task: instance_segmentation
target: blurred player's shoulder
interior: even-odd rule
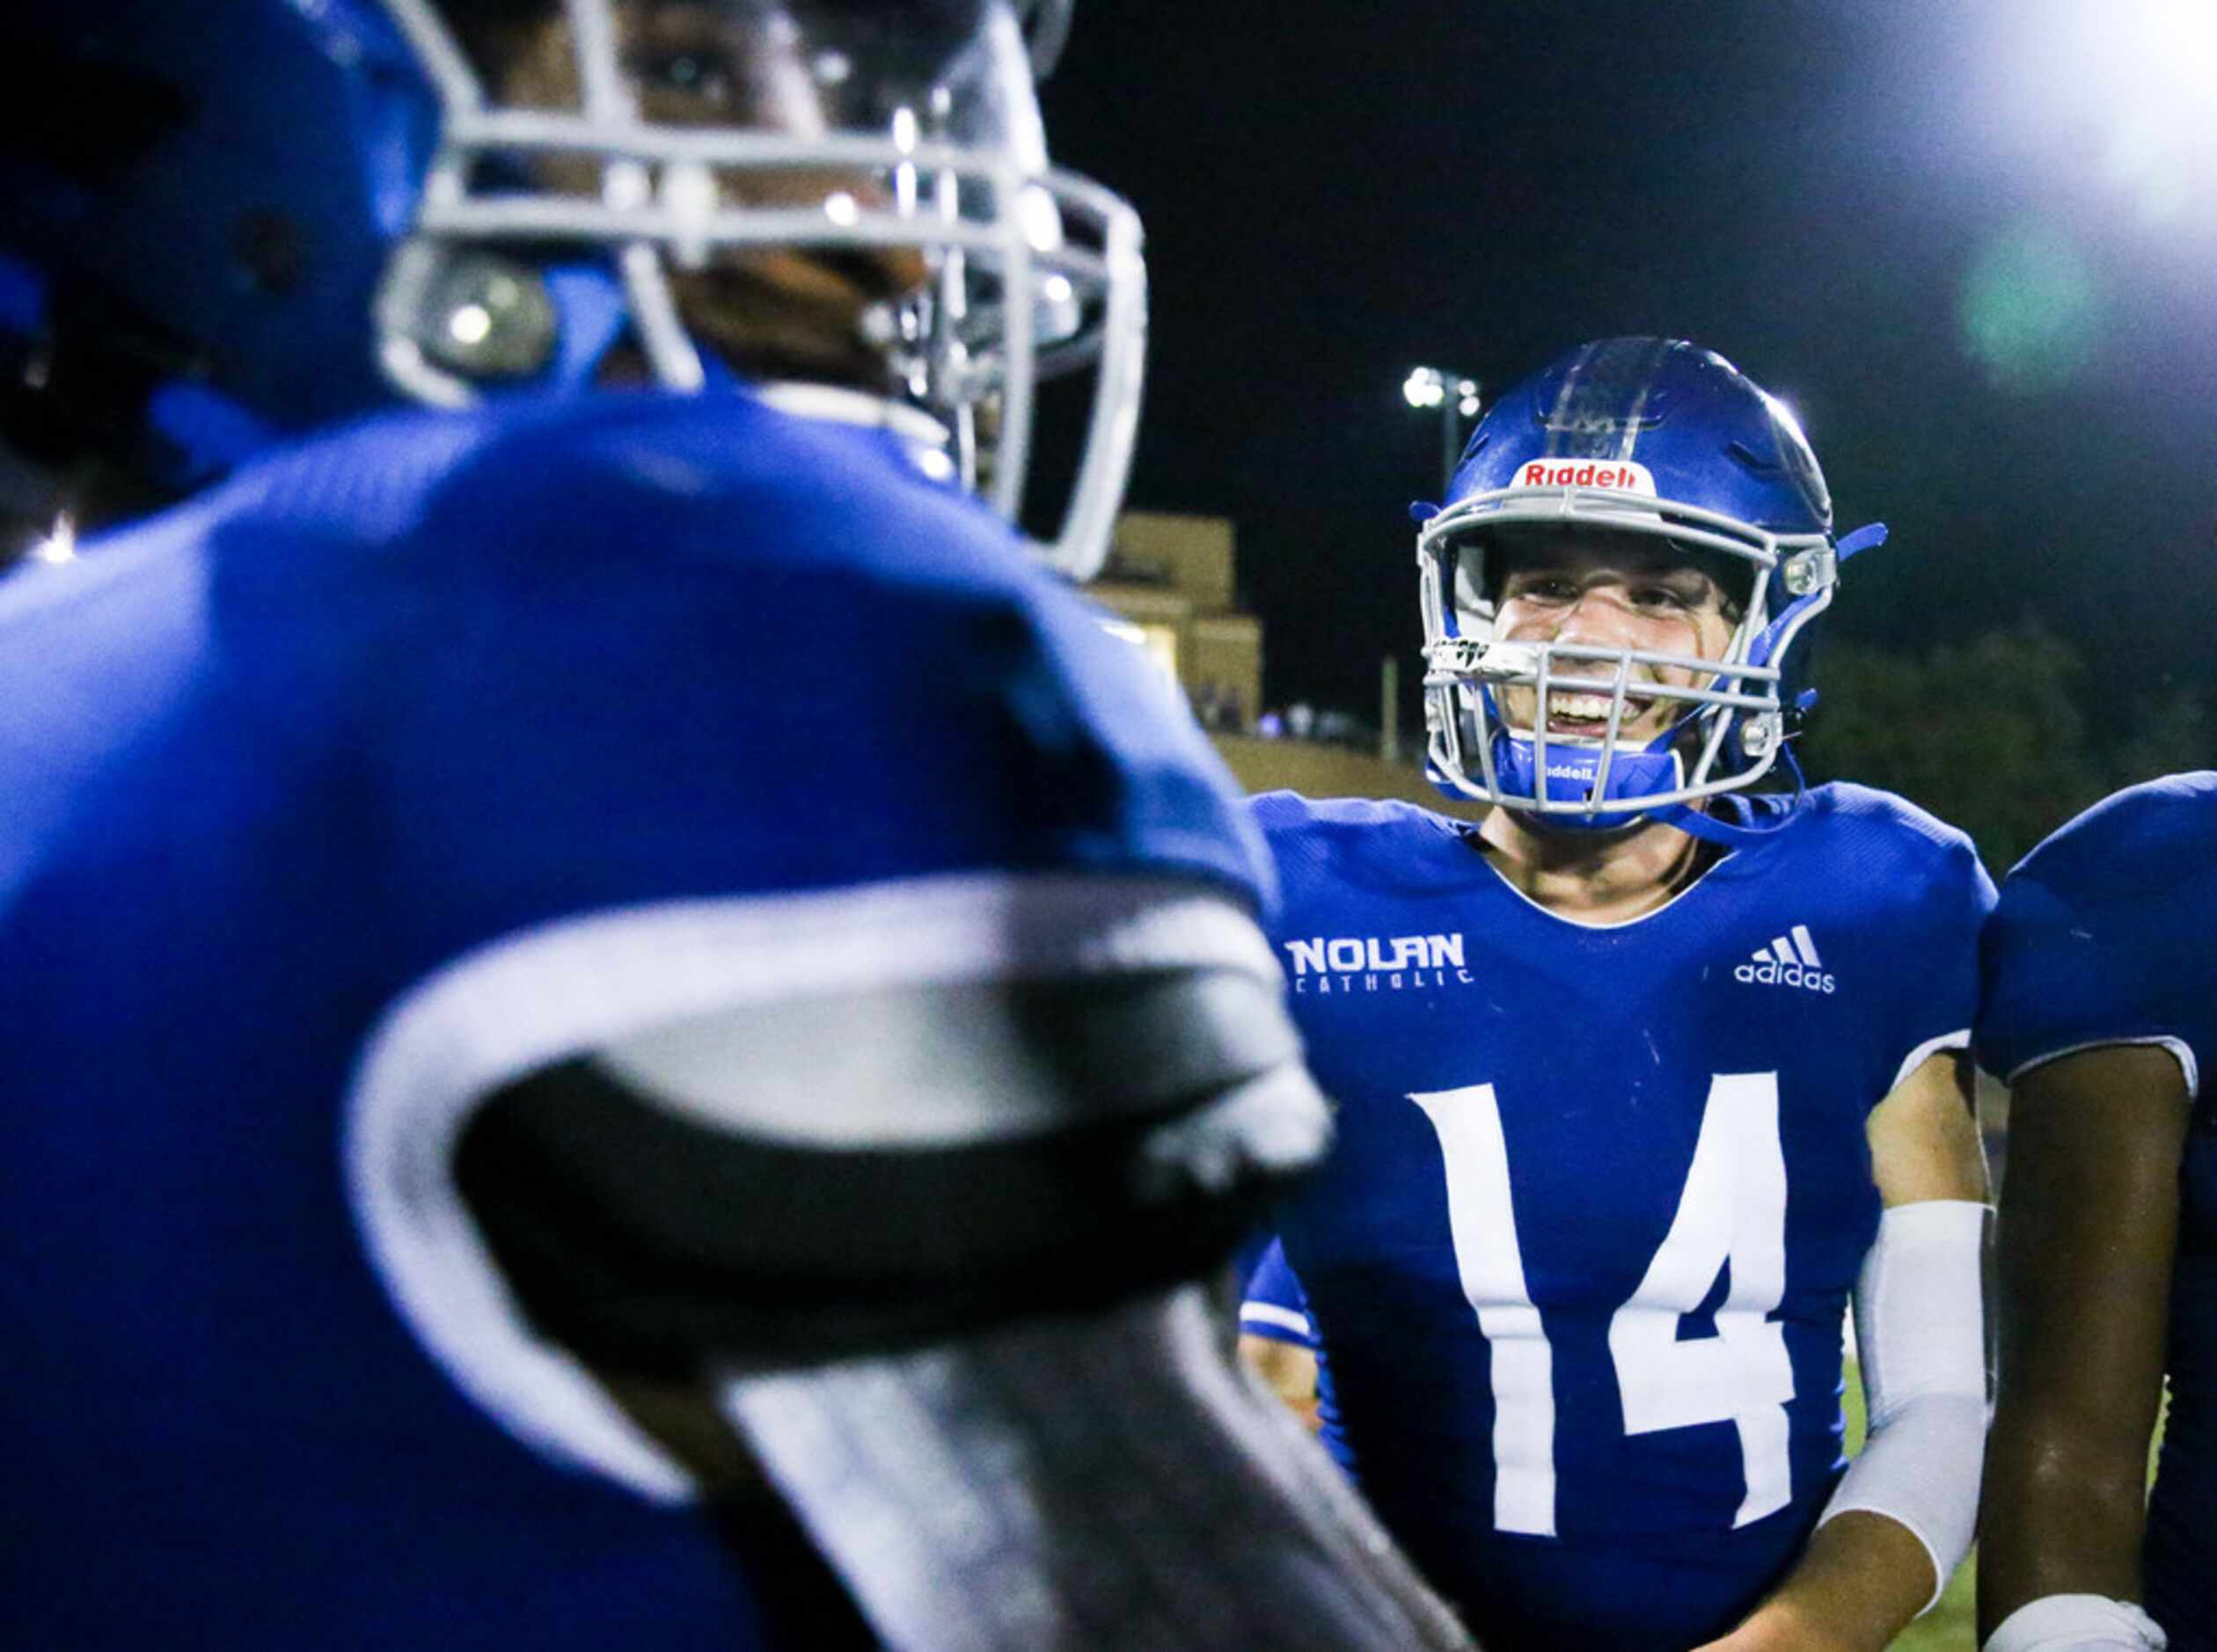
[[[1982,942],[1984,991],[1977,1043],[1982,1065],[2009,1080],[2044,1060],[2104,1042],[2161,1042],[2178,1056],[2191,1085],[2217,1056],[2217,1034],[2210,1025],[2209,935],[2217,925],[2217,772],[2174,775],[2126,789],[2085,811],[2047,838],[2010,872]]]
[[[2042,1057],[2107,1038],[2188,1029],[2206,1042],[2207,936],[2217,923],[2217,772],[2172,775],[2126,789],[2090,808],[2053,833],[2011,870],[1983,944],[1986,985],[1980,1037],[1982,1059],[1997,1073],[2012,1074]]]
[[[320,541],[328,554],[351,545],[374,550],[384,569],[399,545],[436,558],[462,552],[477,564],[516,553],[541,561],[572,550],[643,569],[695,546],[656,538],[641,527],[704,532],[721,556],[904,570],[946,567],[984,580],[1024,567],[1013,534],[973,499],[929,476],[888,430],[789,416],[745,393],[695,396],[643,391],[487,404],[462,413],[406,409],[362,420],[263,457],[188,513],[215,550],[232,555],[226,530],[251,523],[259,555],[291,536]],[[174,537],[173,511],[104,541],[120,549],[137,538]],[[882,530],[894,518],[907,525],[899,535]]]
[[[1014,535],[977,500],[926,471],[925,457],[883,427],[793,416],[746,393],[696,396],[646,391],[595,396],[521,410],[515,417],[488,425],[473,449],[443,479],[428,522],[437,529],[518,514],[545,537],[592,543],[607,519],[703,524],[719,532],[713,549],[727,556],[897,570],[959,570],[978,578],[1006,577],[1024,566]],[[660,547],[649,543],[626,548],[651,557]]]
[[[2217,863],[2217,771],[2202,771],[2168,776],[2129,787],[2089,808],[2052,834],[2012,870],[2011,883],[2030,882],[2097,899],[2108,894],[2127,898],[2179,886],[2182,877]]]
[[[284,700],[312,730],[312,707],[377,681],[466,668],[479,683],[530,664],[527,653],[477,647],[527,625],[565,637],[669,618],[718,574],[744,579],[750,600],[727,603],[715,618],[734,648],[819,618],[794,596],[801,588],[845,588],[857,626],[933,588],[947,601],[1052,607],[1055,596],[1006,526],[975,501],[925,477],[889,433],[794,419],[742,394],[696,397],[646,392],[493,402],[462,412],[411,409],[378,414],[267,450],[205,493],[86,540],[74,564],[26,569],[0,585],[0,685],[13,682],[26,757],[89,735],[112,756],[128,750],[122,730],[185,699]],[[820,628],[816,640],[836,658],[839,632]],[[834,687],[854,670],[825,670]]]
[[[575,874],[567,840],[623,799],[666,834],[662,866],[733,868],[728,822],[748,822],[747,864],[765,890],[991,868],[1198,876],[1260,907],[1270,898],[1268,862],[1217,758],[1141,652],[1108,633],[1091,603],[1040,566],[991,511],[923,473],[887,431],[796,419],[742,395],[693,398],[643,392],[451,413],[386,414],[268,455],[204,497],[90,545],[79,567],[26,575],[0,679],[29,710],[0,749],[21,748],[18,795],[56,800],[106,770],[137,790],[192,771],[238,773],[238,808],[251,807],[248,770],[388,799],[407,823],[393,852],[421,843],[431,877],[455,841],[500,842],[509,869],[543,836],[549,888]]]

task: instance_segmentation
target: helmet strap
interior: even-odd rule
[[[1769,622],[1749,646],[1746,663],[1755,666],[1767,665],[1781,638],[1787,636],[1806,613],[1829,598],[1829,585],[1796,599]],[[1873,523],[1848,534],[1837,542],[1833,552],[1836,562],[1843,563],[1857,552],[1885,543],[1889,530],[1884,523]]]
[[[538,274],[560,320],[554,360],[549,364],[544,382],[565,389],[581,389],[592,385],[604,360],[626,333],[629,325],[624,291],[617,276],[604,262],[582,261],[546,267]]]
[[[1784,808],[1767,824],[1756,824],[1762,817],[1744,797],[1727,793],[1747,812],[1744,822],[1730,822],[1703,810],[1682,803],[1643,811],[1649,819],[1671,826],[1699,840],[1729,849],[1753,846],[1795,822],[1808,792],[1805,778],[1789,746],[1782,748],[1779,757],[1794,778],[1794,793]]]

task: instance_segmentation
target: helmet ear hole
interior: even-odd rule
[[[405,245],[394,258],[377,304],[382,331],[411,341],[432,364],[472,381],[526,378],[545,369],[552,358],[561,323],[538,270],[482,248],[459,248],[418,241]]]

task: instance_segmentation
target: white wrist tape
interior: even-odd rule
[[[1932,1560],[1936,1580],[1928,1611],[1968,1551],[1974,1537],[1987,1413],[1981,1270],[1986,1205],[1963,1201],[1928,1201],[1887,1209],[1862,1265],[1855,1295],[1858,1349],[1869,1422],[1865,1448],[1849,1466],[1821,1519],[1860,1510],[1891,1517],[1920,1539]]]
[[[2166,1652],[2167,1634],[2135,1604],[2090,1594],[2063,1594],[2046,1596],[2021,1606],[2001,1624],[1985,1643],[1984,1652]]]

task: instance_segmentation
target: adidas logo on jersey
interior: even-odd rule
[[[1738,965],[1733,973],[1736,979],[1745,983],[1776,985],[1827,994],[1836,991],[1836,976],[1822,971],[1821,963],[1807,927],[1795,925],[1787,936],[1775,939],[1769,947],[1757,949],[1751,961]]]

